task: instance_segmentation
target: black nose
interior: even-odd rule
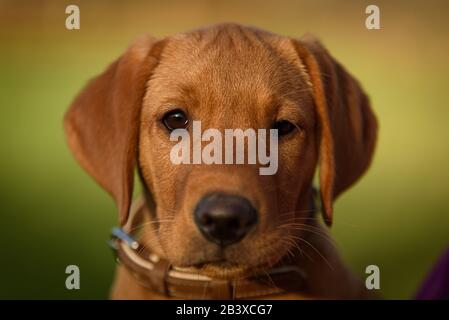
[[[225,246],[240,241],[257,222],[257,213],[255,209],[248,200],[240,196],[230,195],[219,193],[213,193],[204,197],[198,204],[194,214],[195,222],[202,233],[207,239],[222,246]]]

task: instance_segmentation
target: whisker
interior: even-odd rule
[[[319,233],[325,236],[330,238],[329,234],[321,228],[310,224],[300,223],[295,222],[291,222],[289,223],[284,223],[277,226],[278,229],[293,229],[299,227],[306,227]]]
[[[297,230],[314,233],[315,234],[319,236],[323,239],[327,241],[333,248],[337,249],[337,245],[333,239],[329,236],[325,234],[320,233],[313,230],[306,229],[302,228],[290,228],[293,230]]]
[[[328,233],[325,231],[320,227],[315,226],[311,224],[301,223],[295,222],[292,222],[288,223],[284,223],[279,225],[278,228],[286,228],[284,229],[299,227],[306,227],[316,231],[324,235],[328,236]]]
[[[279,216],[281,217],[287,215],[298,213],[310,213],[315,211],[316,210],[308,209],[302,209],[304,210],[299,210],[285,211],[280,213]],[[306,219],[315,219],[318,217],[303,217]]]
[[[305,255],[309,260],[313,262],[314,261],[310,255],[305,252],[305,251],[301,249],[300,245],[293,239],[288,236],[284,239],[287,243],[287,245],[292,247],[296,249],[300,252],[301,256]],[[295,258],[295,257],[294,253],[292,257]]]
[[[277,227],[284,230],[298,230],[298,228],[303,228],[308,230],[312,230],[318,234],[322,235],[330,238],[330,237],[326,232],[322,230],[318,227],[313,226],[308,224],[294,223],[291,223],[287,224],[283,224]]]
[[[173,222],[175,220],[173,219],[160,219],[162,220],[149,221],[142,223],[141,223],[134,227],[130,229],[130,232],[134,231],[145,226],[152,225],[152,224],[163,223]]]
[[[315,210],[296,210],[292,211],[289,211],[280,213],[278,217],[282,217],[286,215],[290,215],[300,213],[310,213],[314,211]],[[318,216],[314,216],[312,217],[291,217],[291,219],[312,220],[318,220],[321,218]],[[339,224],[344,225],[342,226],[357,227],[357,225],[343,221],[342,222],[340,218]]]
[[[318,249],[309,242],[306,240],[300,237],[294,237],[295,239],[303,242],[310,246],[325,262],[329,267],[331,270],[335,270],[334,269],[330,263],[321,253]]]

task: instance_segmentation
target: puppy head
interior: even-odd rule
[[[376,132],[376,122],[366,97],[355,80],[315,40],[295,40],[254,29],[231,24],[225,24],[182,34],[159,41],[149,37],[139,39],[114,63],[103,74],[92,80],[73,103],[65,118],[65,123],[69,144],[81,164],[115,199],[120,211],[120,223],[126,222],[132,191],[133,169],[138,165],[145,186],[155,200],[158,224],[154,239],[169,261],[177,266],[196,267],[203,273],[219,277],[233,277],[249,273],[274,264],[295,247],[294,238],[303,235],[293,220],[309,217],[312,178],[318,162],[320,167],[320,185],[325,221],[330,225],[333,199],[347,188],[366,170],[372,156]],[[175,142],[169,140],[172,126],[183,125],[188,132],[192,132],[192,121],[201,121],[202,131],[213,128],[223,133],[225,129],[278,129],[278,171],[272,176],[259,175],[260,164],[209,165],[203,164],[173,164],[169,157]]]

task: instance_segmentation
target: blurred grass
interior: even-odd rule
[[[252,1],[243,2],[231,1],[139,1],[135,2],[77,1],[81,11],[81,31],[65,30],[65,7],[73,2],[42,1],[38,2],[0,1],[0,141],[2,153],[0,164],[1,235],[0,298],[106,298],[113,275],[114,263],[106,244],[110,227],[116,223],[116,210],[111,200],[77,165],[66,147],[62,129],[62,116],[74,96],[88,79],[99,72],[122,52],[133,38],[145,31],[161,37],[216,22],[233,21],[253,25],[285,35],[299,36],[308,31],[319,36],[332,53],[359,79],[371,97],[380,125],[378,147],[372,167],[366,176],[337,202],[333,233],[345,258],[354,270],[362,275],[367,264],[380,265],[382,294],[387,298],[410,298],[417,288],[431,265],[449,242],[448,170],[445,166],[449,163],[448,88],[448,4],[442,1],[389,2],[380,0],[382,31],[368,31],[364,27],[366,1]],[[75,264],[81,268],[81,291],[65,290],[65,266]]]

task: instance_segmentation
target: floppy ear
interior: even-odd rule
[[[318,122],[318,130],[320,158],[319,162],[320,170],[320,189],[324,219],[327,224],[331,226],[332,220],[333,202],[336,197],[349,187],[367,170],[373,155],[377,133],[377,121],[371,109],[369,100],[359,84],[328,52],[317,40],[309,37],[298,40],[293,40],[293,44],[307,72],[312,89]]]
[[[110,65],[103,73],[91,80],[76,98],[65,115],[64,126],[69,146],[75,157],[86,171],[107,191],[112,195],[119,210],[121,224],[126,222],[132,196],[133,180],[136,157],[140,110],[147,81],[153,68],[157,65],[163,42],[158,42],[150,36],[143,36],[135,41],[122,56]]]

